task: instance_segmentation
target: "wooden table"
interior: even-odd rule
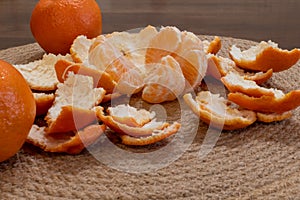
[[[188,30],[198,34],[228,36],[259,41],[271,39],[279,44],[283,48],[289,48],[300,47],[300,0],[294,0],[211,0],[110,0],[97,0],[102,9],[103,17],[103,32],[108,33],[114,31],[120,31],[143,27],[149,24],[156,26],[167,25],[174,25],[183,30]],[[4,49],[10,47],[35,42],[30,31],[29,23],[32,9],[38,0],[0,0],[0,49]]]

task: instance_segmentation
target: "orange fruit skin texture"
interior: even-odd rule
[[[94,38],[102,33],[102,20],[100,7],[95,0],[40,0],[36,5],[32,13],[30,23],[31,32],[38,43],[47,53],[60,54],[64,55],[69,52],[74,39],[79,35],[84,35],[88,38]]]
[[[16,154],[20,149],[24,143],[31,128],[33,124],[35,118],[36,110],[35,101],[32,93],[26,81],[20,73],[10,64],[4,61],[0,60],[0,162],[6,160]]]

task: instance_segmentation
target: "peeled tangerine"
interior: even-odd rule
[[[180,128],[180,124],[176,122],[170,125],[169,123],[156,121],[155,117],[155,113],[152,113],[143,109],[138,110],[128,105],[120,105],[113,107],[109,107],[107,111],[107,115],[104,114],[104,109],[101,107],[96,107],[95,110],[99,119],[107,126],[114,131],[119,134],[123,144],[130,145],[146,145],[154,143],[162,140],[171,135],[175,134]]]
[[[233,130],[242,128],[246,127],[250,125],[256,121],[256,113],[252,111],[248,110],[244,110],[240,109],[237,105],[225,99],[218,94],[213,94],[208,91],[203,91],[198,93],[195,100],[190,93],[186,94],[183,98],[187,104],[197,116],[206,123],[220,129],[229,130]]]
[[[91,46],[89,52],[89,64],[93,65],[98,70],[108,73],[117,84],[117,89],[120,93],[127,94],[137,93],[143,86],[143,75],[141,70],[129,59],[118,49],[114,45],[107,37],[101,35],[96,38],[94,42]]]
[[[262,40],[258,45],[254,46],[244,51],[242,51],[234,45],[231,47],[230,54],[231,57],[238,66],[244,69],[258,71],[267,71],[271,69],[275,72],[282,71],[288,69],[297,63],[300,58],[300,49],[294,49],[290,51],[280,49],[277,44],[271,41],[266,42]]]

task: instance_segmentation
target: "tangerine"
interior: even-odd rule
[[[10,64],[0,59],[0,127],[0,162],[6,160],[16,154],[20,149],[24,143],[33,124],[35,118],[36,112],[36,107],[34,98],[32,93],[26,81],[19,71]]]
[[[69,53],[71,45],[76,37],[80,35],[84,35],[88,38],[93,38],[101,34],[102,30],[102,20],[100,7],[95,0],[40,0],[33,10],[30,21],[30,26],[32,34],[41,47],[48,53],[61,54]]]

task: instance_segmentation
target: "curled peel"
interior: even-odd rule
[[[133,137],[143,137],[152,135],[153,131],[157,130],[161,130],[169,126],[169,124],[164,122],[158,122],[154,119],[140,127],[136,126],[137,127],[128,126],[127,123],[121,123],[115,120],[112,116],[108,115],[105,115],[102,107],[95,107],[95,110],[98,118],[106,125],[111,129],[119,134],[122,134],[129,135]],[[124,122],[126,119],[125,117]]]
[[[47,114],[47,113],[49,109],[52,105],[54,100],[54,94],[52,93],[48,94],[44,93],[33,93],[34,99],[35,99],[36,107],[36,115],[38,116],[42,115]]]
[[[197,93],[196,100],[194,100],[191,94],[187,94],[183,97],[185,101],[195,114],[201,118],[205,123],[210,124],[214,127],[221,129],[228,130],[233,130],[242,128],[246,127],[250,125],[256,121],[256,113],[252,111],[248,110],[241,110],[235,105],[231,102],[225,99],[218,94],[212,94],[208,91],[205,91]]]
[[[258,71],[267,71],[271,69],[275,72],[283,71],[288,69],[297,63],[300,58],[300,49],[294,49],[290,51],[280,49],[277,44],[271,41],[266,42],[262,40],[258,45],[254,46],[244,51],[242,51],[234,45],[231,48],[230,52],[230,56],[238,66],[244,69]]]
[[[55,65],[56,75],[58,79],[61,83],[65,81],[69,72],[73,72],[74,74],[78,74],[93,77],[94,87],[102,87],[108,93],[113,93],[115,86],[116,88],[116,83],[108,73],[94,69],[88,67],[83,64],[79,64],[70,62],[65,60],[58,60],[56,64]]]
[[[221,48],[222,46],[221,39],[217,36],[216,35],[212,41],[205,40],[203,41],[204,47],[205,52],[208,54],[217,54]]]
[[[58,152],[62,153],[62,152],[70,154],[78,154],[86,147],[90,145],[96,141],[102,134],[106,129],[105,125],[91,125],[84,128],[84,129],[77,132],[69,132],[57,133],[52,135],[48,135],[45,131],[45,127],[40,127],[36,125],[33,125],[25,142],[27,142],[39,147],[45,151],[50,152]]]
[[[48,124],[47,133],[51,133],[75,130],[79,129],[87,125],[96,119],[95,112],[91,109],[102,102],[103,97],[104,99],[105,91],[103,88],[93,88],[93,81],[92,77],[81,75],[76,75],[71,72],[68,77],[64,83],[59,83],[58,88],[55,93],[55,97],[54,102],[52,106],[49,110],[45,118]]]
[[[53,91],[53,90],[57,89],[57,85],[59,82],[55,74],[54,66],[57,61],[61,59],[72,61],[71,55],[67,54],[66,56],[50,54],[44,54],[42,58],[43,59],[38,60],[25,64],[18,65],[14,65],[14,66],[24,77],[29,85],[31,89],[38,91],[45,92]]]
[[[228,94],[228,99],[244,108],[260,112],[269,113],[280,113],[278,114],[285,112],[290,111],[300,106],[300,90],[295,90],[285,94],[280,95],[273,97],[275,96],[268,96],[264,95],[259,97],[255,97],[249,96],[245,94],[237,92]]]
[[[176,133],[177,133],[180,128],[181,125],[178,123],[176,122],[161,130],[157,130],[152,132],[151,136],[142,137],[136,138],[138,137],[134,137],[127,135],[120,135],[122,142],[122,143],[126,145],[141,146],[152,144],[160,141]]]
[[[155,114],[154,112],[150,112],[146,110],[142,109],[138,110],[135,108],[128,105],[119,105],[115,107],[109,107],[107,110],[108,114],[117,122],[133,127],[141,127],[153,120],[155,116]]]
[[[240,92],[246,94],[250,96],[259,97],[264,95],[269,96],[271,96],[282,95],[282,91],[271,88],[270,89],[262,87],[256,84],[256,82],[251,80],[247,80],[244,78],[235,73],[230,72],[225,76],[221,78],[221,80],[228,90],[233,93],[236,92]]]
[[[225,76],[229,73],[234,73],[242,77],[247,80],[251,80],[256,82],[257,84],[261,84],[265,82],[272,77],[273,73],[273,72],[272,68],[265,72],[247,72],[240,68],[236,66],[235,62],[228,58],[223,57],[210,54],[208,56],[208,67],[207,74],[219,79],[224,76]]]
[[[281,121],[289,118],[292,117],[292,112],[290,111],[286,111],[286,112],[278,114],[279,113],[262,113],[258,112],[257,115],[257,120],[262,122],[269,123],[279,121]]]
[[[74,61],[78,63],[88,63],[88,56],[89,50],[91,46],[95,39],[96,38],[90,39],[89,40],[86,36],[82,35],[78,35],[80,36],[76,37],[72,44],[70,49],[70,53]]]

